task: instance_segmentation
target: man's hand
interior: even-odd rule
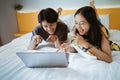
[[[35,46],[36,45],[42,42],[42,37],[39,35],[35,35],[34,37],[33,35],[32,42]]]
[[[47,39],[46,41],[49,42],[53,42],[54,43],[57,39],[58,41],[58,36],[54,35],[50,35]]]
[[[33,50],[36,49],[36,45],[42,42],[42,37],[38,35],[37,35],[33,36],[33,37],[27,49],[29,50]]]

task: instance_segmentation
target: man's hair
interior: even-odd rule
[[[39,12],[38,17],[38,22],[40,23],[45,20],[49,23],[53,23],[57,21],[58,19],[58,15],[56,11],[54,9],[50,8],[45,8],[47,9],[43,9]]]

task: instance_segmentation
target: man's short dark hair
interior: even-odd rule
[[[49,23],[53,23],[57,21],[58,17],[58,15],[56,11],[54,9],[50,8],[45,8],[47,9],[43,9],[39,12],[38,17],[38,22],[40,23],[45,20]]]

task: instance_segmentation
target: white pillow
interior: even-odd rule
[[[103,15],[99,15],[100,22],[109,30],[109,14],[105,14]]]
[[[72,44],[70,45],[75,48],[77,50],[78,54],[79,54],[83,57],[89,59],[97,59],[97,57],[95,56],[91,56],[93,55],[88,54],[80,49],[79,47]]]
[[[120,41],[120,30],[109,30],[110,35],[110,39],[114,41]]]
[[[66,24],[68,25],[66,26],[68,26],[70,31],[72,31],[74,24],[74,14],[69,14],[71,15],[61,16],[60,15],[60,19]]]

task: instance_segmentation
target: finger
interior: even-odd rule
[[[48,35],[50,36],[46,39],[46,41],[50,41],[50,40],[52,37],[52,35]]]
[[[37,44],[39,44],[42,40],[41,39],[37,39]]]
[[[55,52],[60,52],[58,51],[63,50],[65,52],[68,50],[66,49],[63,47],[64,48],[60,48]]]
[[[42,41],[42,37],[38,35],[36,38],[37,43],[40,43]]]
[[[76,35],[79,36],[78,32]]]
[[[38,35],[35,37],[38,38],[38,39],[42,37]]]
[[[36,37],[35,40],[34,38],[32,42],[36,45],[37,43]]]
[[[82,39],[84,38],[80,35],[78,34],[77,34],[77,38]]]
[[[73,39],[76,39],[76,36],[73,36]]]
[[[50,36],[46,39],[47,43],[50,39]]]
[[[58,47],[57,52],[64,48],[65,44],[64,42],[63,44],[60,44],[62,45]]]
[[[59,47],[59,49],[58,47],[56,52],[59,52],[62,48],[62,46]]]
[[[59,52],[61,49],[62,48],[58,48],[56,52]]]
[[[73,39],[75,39],[79,36],[75,35],[74,34]]]
[[[73,37],[76,37],[76,34],[73,34]]]

